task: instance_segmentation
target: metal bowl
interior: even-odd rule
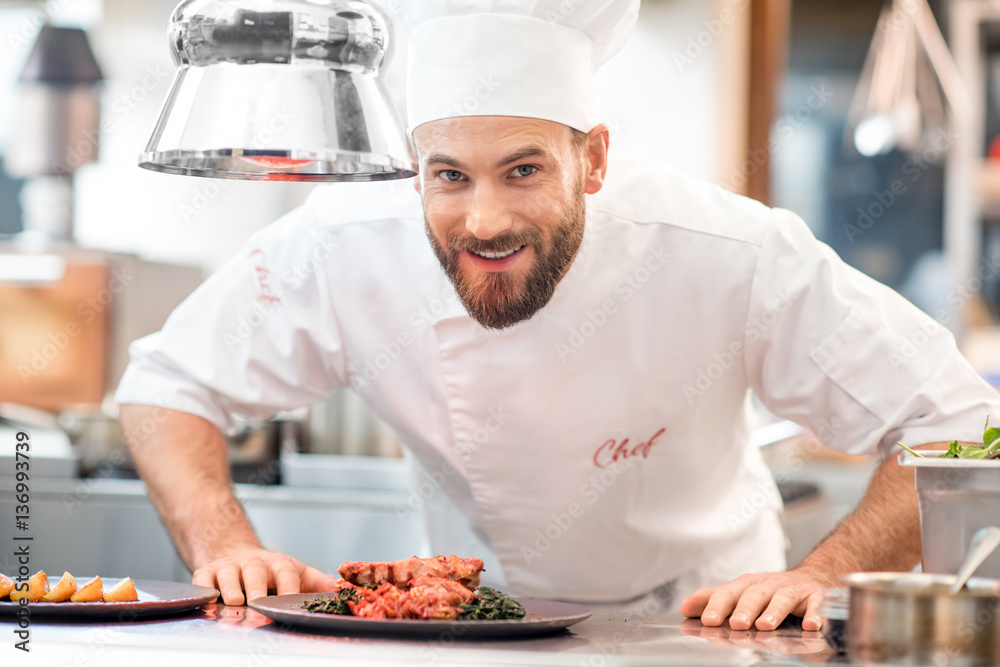
[[[966,589],[955,595],[949,595],[947,589],[956,578],[952,575],[913,573],[857,573],[841,577],[850,592],[847,650],[852,660],[863,663],[885,663],[952,665],[992,665],[1000,663],[1000,580],[971,578]]]

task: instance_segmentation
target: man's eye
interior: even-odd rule
[[[447,180],[453,182],[461,181],[463,174],[456,170],[446,170],[441,172],[441,175]]]
[[[512,174],[517,177],[527,177],[532,175],[538,170],[537,167],[530,165],[522,165],[515,168]]]

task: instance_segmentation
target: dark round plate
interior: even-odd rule
[[[220,594],[217,590],[191,584],[150,580],[133,580],[139,599],[133,602],[53,603],[32,602],[28,607],[33,618],[42,617],[76,618],[81,620],[108,619],[122,621],[187,612],[214,601]],[[8,601],[0,602],[0,618],[14,615],[21,607],[20,603]],[[122,579],[102,577],[105,592]],[[77,582],[81,585],[93,577],[78,577]],[[49,582],[54,585],[58,578]]]
[[[340,634],[358,633],[402,636],[432,639],[446,636],[450,639],[514,638],[559,632],[590,617],[593,612],[589,608],[579,605],[553,601],[519,598],[527,613],[523,620],[454,620],[374,619],[310,612],[300,607],[304,602],[324,596],[321,592],[256,598],[249,602],[250,607],[274,620],[301,629]]]

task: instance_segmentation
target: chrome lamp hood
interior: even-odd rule
[[[413,177],[417,170],[409,145],[379,73],[391,55],[392,27],[385,13],[363,0],[185,0],[175,9],[170,22],[171,50],[178,70],[152,137],[140,158],[140,167],[154,171],[189,176],[268,181],[376,181]]]

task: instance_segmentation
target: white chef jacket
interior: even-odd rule
[[[161,332],[137,341],[116,398],[119,403],[160,405],[198,415],[229,432],[233,414],[260,417],[320,401],[337,387],[353,387],[395,431],[424,469],[413,496],[430,517],[432,547],[480,549],[511,591],[519,595],[596,602],[634,599],[669,581],[681,582],[680,595],[751,572],[782,570],[785,565],[780,496],[758,450],[748,446],[751,390],[774,412],[813,430],[825,444],[852,454],[955,438],[975,440],[988,412],[1000,417],[998,395],[969,367],[948,331],[888,288],[847,266],[796,217],[640,160],[612,160],[603,191],[589,197],[583,246],[546,308],[511,330],[487,331],[467,315],[426,240],[421,204],[411,182],[341,185],[319,188],[306,205],[253,236],[241,251],[174,312]]]

